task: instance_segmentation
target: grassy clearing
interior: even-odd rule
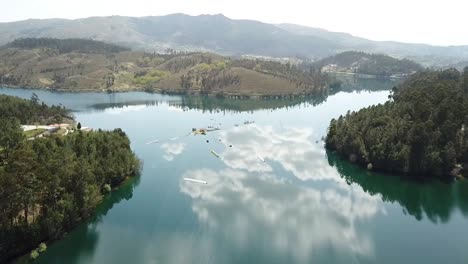
[[[41,134],[46,131],[48,130],[45,129],[33,129],[35,130],[24,131],[24,134],[26,138],[36,137],[37,136]]]
[[[221,70],[226,68],[226,62],[222,61],[218,62],[209,64],[205,63],[201,63],[193,67],[192,69],[198,72],[209,72],[215,70]]]

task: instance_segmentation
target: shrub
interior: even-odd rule
[[[103,192],[105,193],[109,193],[111,190],[111,186],[108,184],[104,184],[103,188]]]
[[[40,243],[38,247],[38,252],[39,252],[41,253],[46,251],[47,249],[47,247],[45,243]]]
[[[30,254],[30,258],[33,260],[37,259],[39,257],[39,253],[38,253],[37,249],[33,249],[35,250],[32,250]]]

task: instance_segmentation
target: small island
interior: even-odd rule
[[[421,177],[427,178],[433,176],[445,178],[462,177],[468,177],[468,110],[468,67],[461,73],[454,69],[439,71],[425,71],[415,74],[399,86],[393,89],[386,103],[368,107],[356,112],[349,112],[345,115],[331,121],[326,139],[326,148],[337,151],[341,155],[370,169]]]
[[[408,59],[399,59],[383,54],[373,54],[357,51],[347,51],[319,60],[314,64],[324,72],[333,73],[355,74],[366,75],[384,78],[400,78],[405,77],[423,69],[421,65]]]
[[[129,138],[120,128],[110,131],[96,131],[84,130],[79,122],[76,126],[72,115],[68,110],[60,106],[48,106],[41,102],[34,94],[30,101],[0,94],[0,262],[3,263],[28,252],[33,259],[40,253],[45,250],[47,242],[59,239],[78,224],[90,217],[104,195],[122,184],[128,178],[139,174],[139,161],[131,149]],[[47,126],[62,123],[74,128],[68,133],[51,133],[38,137],[32,137],[20,126]]]
[[[225,57],[211,53],[182,53],[169,50],[163,54],[134,51],[124,47],[92,40],[74,39],[29,38],[16,40],[0,48],[0,86],[48,89],[76,92],[97,91],[113,92],[139,90],[154,92],[182,94],[201,94],[221,97],[244,98],[299,97],[318,94],[324,94],[327,90],[327,77],[320,70],[309,65],[286,63],[257,59],[237,59]]]

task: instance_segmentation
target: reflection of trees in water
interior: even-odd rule
[[[314,96],[302,98],[289,98],[267,99],[239,99],[217,98],[202,96],[183,96],[180,101],[174,101],[169,103],[173,106],[185,109],[199,109],[205,112],[214,112],[218,111],[231,112],[238,112],[253,111],[263,109],[269,109],[273,110],[294,107],[301,105],[306,106],[314,106],[321,103],[326,99],[325,95],[321,96]]]
[[[140,177],[136,177],[129,180],[116,190],[105,196],[102,202],[98,207],[94,216],[85,223],[82,224],[77,227],[60,242],[52,244],[46,252],[42,254],[38,260],[38,263],[69,263],[84,262],[80,260],[85,260],[94,256],[95,250],[99,240],[99,233],[96,226],[101,222],[103,217],[117,204],[124,199],[129,201],[132,197],[134,188],[140,184]]]
[[[154,106],[156,106],[162,103],[156,100],[136,100],[134,101],[121,102],[113,103],[114,102],[103,103],[93,104],[91,107],[96,110],[104,110],[110,108],[120,108],[137,105]]]
[[[301,105],[306,106],[314,106],[323,103],[330,96],[340,92],[351,92],[360,91],[371,92],[389,90],[400,82],[398,81],[387,79],[364,78],[353,76],[335,76],[336,79],[341,81],[341,87],[338,89],[330,90],[328,94],[318,95],[301,98],[289,98],[267,99],[245,99],[241,100],[233,99],[222,99],[210,97],[194,96],[183,96],[180,101],[176,101],[170,102],[171,105],[182,108],[195,109],[199,109],[211,112],[219,110],[228,110],[236,112],[251,111],[262,109],[272,109],[272,110],[292,107],[296,107]]]
[[[460,182],[457,186],[456,195],[459,197],[458,202],[459,206],[461,210],[465,216],[468,216],[468,183],[464,182]]]
[[[109,195],[105,196],[102,202],[98,207],[95,214],[91,220],[92,224],[100,223],[103,216],[107,215],[108,211],[113,208],[114,205],[117,204],[124,199],[128,201],[133,197],[133,192],[134,188],[138,186],[140,182],[140,177],[138,176],[130,179],[122,185],[116,190],[110,193]]]
[[[276,99],[240,99],[216,98],[205,96],[193,95],[195,96],[182,96],[177,98],[164,101],[150,100],[141,100],[113,103],[101,103],[91,105],[92,109],[103,111],[112,108],[122,108],[139,105],[152,106],[157,106],[163,103],[167,103],[170,107],[175,107],[182,110],[190,110],[194,109],[209,112],[223,111],[230,112],[238,112],[251,111],[263,109],[269,109],[273,110],[278,109],[293,107],[300,105],[309,106],[313,106],[324,102],[327,96],[318,96],[303,98],[294,98],[288,99],[284,98]]]
[[[361,91],[372,92],[389,90],[393,87],[399,84],[403,80],[396,80],[385,78],[384,79],[380,78],[363,78],[356,75],[349,75],[337,74],[332,77],[342,82],[340,88],[336,91],[329,93],[333,94],[339,91],[348,92]]]
[[[337,89],[330,89],[327,94],[304,97],[305,98],[290,98],[284,97],[276,99],[226,99],[228,98],[222,99],[210,97],[196,96],[183,96],[180,101],[171,102],[172,105],[178,107],[192,109],[199,109],[211,112],[219,110],[228,110],[236,112],[251,111],[262,109],[272,109],[272,110],[292,107],[296,107],[301,105],[306,106],[314,106],[323,103],[328,97],[340,92],[353,92],[357,91],[372,92],[389,90],[393,87],[399,84],[399,80],[371,78],[363,78],[355,75],[349,76],[344,76],[336,75],[335,78],[341,82],[341,87]]]
[[[195,95],[188,96],[173,96],[165,100],[150,100],[146,99],[121,102],[116,102],[110,99],[108,103],[102,103],[91,105],[92,109],[103,110],[110,108],[121,108],[136,105],[156,106],[162,103],[166,103],[170,106],[185,110],[200,110],[208,112],[215,112],[219,111],[230,112],[238,112],[253,111],[263,109],[268,109],[273,110],[301,106],[305,107],[318,105],[326,101],[328,97],[339,92],[346,92],[363,91],[370,92],[390,90],[394,86],[398,84],[398,81],[388,79],[362,78],[354,76],[334,76],[343,83],[339,89],[331,90],[326,94],[303,97],[285,97],[257,99],[241,99],[219,98]]]
[[[363,190],[372,195],[381,195],[383,200],[389,202],[398,202],[404,209],[409,214],[420,220],[426,215],[429,220],[435,223],[440,222],[444,223],[448,222],[455,209],[460,209],[464,215],[468,215],[468,183],[464,181],[449,183],[443,183],[438,181],[426,182],[418,182],[391,175],[381,175],[376,173],[368,172],[349,162],[338,157],[335,153],[327,152],[329,165],[336,167],[341,176],[349,183],[355,183],[361,186]]]

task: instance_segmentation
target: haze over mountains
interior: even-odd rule
[[[208,15],[192,16],[182,14],[148,17],[124,17],[120,16],[100,17],[93,17],[73,20],[59,19],[29,20],[5,23],[0,23],[0,46],[18,38],[35,37],[70,38],[86,38],[124,45],[136,49],[143,49],[149,51],[159,51],[169,48],[180,50],[201,50],[210,51],[226,55],[253,55],[277,57],[304,57],[312,59],[318,59],[348,50],[355,50],[376,53],[384,53],[400,58],[409,58],[421,63],[426,66],[445,66],[468,61],[468,46],[434,46],[423,44],[413,44],[385,41],[374,41],[357,37],[344,33],[331,32],[326,30],[289,24],[274,25],[251,20],[234,20],[221,15]]]

